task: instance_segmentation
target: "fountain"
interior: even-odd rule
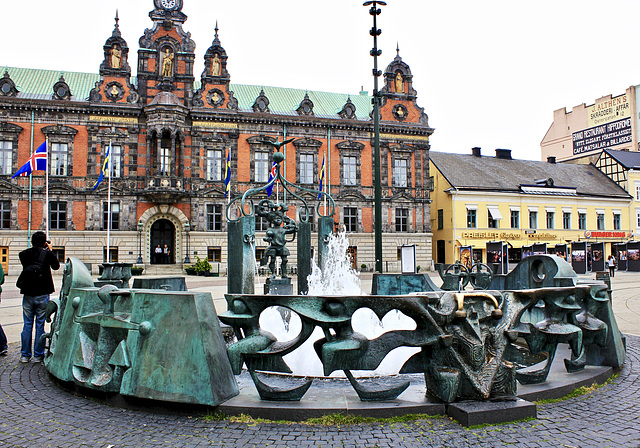
[[[469,425],[471,413],[469,400],[483,403],[483,422],[505,421],[535,416],[535,406],[516,397],[550,397],[549,376],[564,384],[557,394],[565,394],[570,387],[603,380],[625,362],[624,342],[611,308],[610,292],[602,281],[581,280],[563,258],[539,254],[525,259],[509,274],[493,275],[480,267],[470,272],[455,268],[442,272],[444,290],[417,276],[381,275],[374,283],[375,295],[363,295],[352,272],[344,267],[345,236],[333,236],[334,201],[325,192],[328,214],[322,215],[318,201],[318,270],[311,262],[311,223],[305,189],[288,183],[279,172],[284,156],[278,152],[276,177],[266,185],[246,192],[227,207],[229,262],[227,309],[218,319],[233,328],[237,340],[226,347],[209,294],[174,291],[120,289],[110,284],[97,289],[81,261],[72,259],[67,262],[60,299],[50,301],[49,315],[55,314],[44,364],[49,372],[64,383],[124,396],[214,406],[228,413],[239,412],[282,418],[302,418],[333,391],[336,395],[332,404],[315,410],[320,413],[340,411],[374,415],[415,412],[448,414]],[[265,293],[255,294],[255,209],[271,223],[266,235],[271,275]],[[262,199],[256,209],[251,199],[277,180],[298,204],[298,222],[287,216],[289,205]],[[297,295],[285,269],[289,254],[285,244],[297,240]],[[293,374],[307,364],[317,359],[317,372],[302,377]],[[309,400],[302,400],[314,382],[320,385]],[[410,350],[401,360],[388,362],[399,350]],[[350,385],[363,406],[353,401],[345,386]],[[555,357],[564,357],[563,372],[559,372]],[[290,355],[309,349],[296,363]],[[392,375],[377,372],[380,366],[391,367]],[[277,260],[283,266],[281,278],[277,278]],[[230,217],[232,208],[238,208],[237,220]],[[340,372],[347,380],[332,378],[325,381]],[[259,397],[252,398],[251,382]]]

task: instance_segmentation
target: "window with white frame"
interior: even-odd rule
[[[636,211],[636,228],[639,229],[640,229],[640,209],[637,208]]]
[[[171,175],[171,149],[167,147],[160,147],[160,175],[167,176]]]
[[[55,230],[64,230],[68,227],[66,226],[67,214],[67,202],[62,202],[54,201],[49,203],[49,225],[50,229]]]
[[[604,212],[598,212],[596,213],[597,217],[597,230],[605,230],[605,216]]]
[[[207,149],[206,168],[206,176],[207,180],[212,181],[219,181],[223,180],[223,154],[222,150],[218,149]]]
[[[314,184],[314,158],[313,154],[300,154],[299,158],[300,178],[300,183],[305,184]]]
[[[0,229],[10,229],[11,205],[11,201],[5,200],[0,201]]]
[[[529,228],[532,229],[537,229],[538,225],[538,211],[536,210],[531,210],[530,208],[529,213]]]
[[[354,156],[344,156],[343,159],[343,184],[351,186],[356,185],[357,177],[357,158]]]
[[[255,169],[254,178],[255,182],[259,182],[263,183],[268,181],[269,167],[269,153],[266,151],[255,151]]]
[[[112,202],[110,211],[111,215],[111,219],[110,230],[119,230],[119,226],[120,206],[119,202]],[[103,204],[103,229],[107,230],[109,221],[108,219],[109,215],[108,201]]]
[[[565,211],[563,211],[563,229],[568,230],[572,229],[571,228],[571,212]]]
[[[635,199],[636,201],[640,201],[640,182],[635,182]]]
[[[549,229],[554,229],[555,227],[555,211],[546,210],[546,228]]]
[[[123,151],[121,145],[112,145],[110,158],[111,160],[111,173],[112,177],[116,178],[120,178],[122,175],[122,159]]]
[[[614,211],[613,214],[613,230],[621,230],[621,212],[617,211]]]
[[[578,226],[579,230],[586,230],[587,228],[587,216],[586,211],[579,211],[578,214]]]
[[[12,172],[13,150],[13,141],[0,141],[0,175],[10,175]]]
[[[207,204],[207,231],[222,231],[222,205],[218,204]]]
[[[408,161],[405,159],[394,159],[394,185],[397,187],[408,187]]]
[[[511,228],[516,229],[520,228],[520,211],[515,209],[511,209],[510,212],[510,220]]]
[[[343,212],[343,222],[345,231],[350,232],[356,232],[357,230],[358,215],[356,207],[344,207]]]
[[[50,147],[51,151],[50,160],[50,175],[55,176],[66,176],[68,169],[68,143],[51,143]]]
[[[408,232],[408,226],[409,210],[406,208],[396,208],[396,212],[395,225],[396,232]]]
[[[467,228],[476,228],[477,226],[477,211],[476,207],[473,207],[467,206]]]

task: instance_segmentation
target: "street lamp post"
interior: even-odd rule
[[[186,235],[186,253],[184,261],[184,264],[188,264],[191,263],[189,255],[189,249],[190,229],[190,223],[185,221],[184,228]]]
[[[373,113],[374,119],[374,222],[375,244],[375,271],[382,273],[382,231],[381,180],[380,134],[379,125],[380,101],[380,94],[378,88],[378,78],[383,74],[378,69],[378,57],[383,52],[378,49],[377,38],[382,32],[377,26],[377,16],[381,14],[381,10],[378,6],[385,6],[386,2],[378,0],[373,1],[367,1],[362,5],[371,7],[368,12],[373,16],[373,26],[369,34],[373,37],[374,44],[373,49],[369,52],[374,59],[373,75],[374,79],[373,103],[374,109]]]
[[[139,220],[137,227],[138,233],[139,249],[139,253],[138,257],[137,264],[143,264],[143,261],[141,253],[141,245],[143,228],[143,224],[141,220]]]

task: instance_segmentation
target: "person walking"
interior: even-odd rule
[[[32,247],[19,253],[19,258],[24,270],[18,279],[17,285],[23,297],[23,329],[21,335],[21,355],[20,362],[27,363],[31,360],[32,352],[32,344],[33,328],[35,319],[35,340],[33,347],[34,362],[41,362],[44,357],[44,347],[39,343],[40,337],[44,334],[45,314],[46,306],[49,300],[49,295],[55,291],[51,269],[57,270],[61,267],[59,261],[52,251],[51,243],[47,240],[46,233],[37,230],[31,237]]]
[[[8,353],[8,342],[5,334],[1,325],[0,326],[0,356],[6,356]],[[0,304],[1,302],[1,298],[2,288],[1,286],[4,282],[4,271],[1,263],[0,266]]]
[[[615,275],[616,260],[614,256],[613,258],[613,255],[610,255],[607,260],[607,265],[609,270],[610,278],[613,278]]]

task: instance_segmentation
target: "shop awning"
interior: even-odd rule
[[[499,220],[503,219],[503,218],[497,206],[487,206],[488,210],[493,220]]]

